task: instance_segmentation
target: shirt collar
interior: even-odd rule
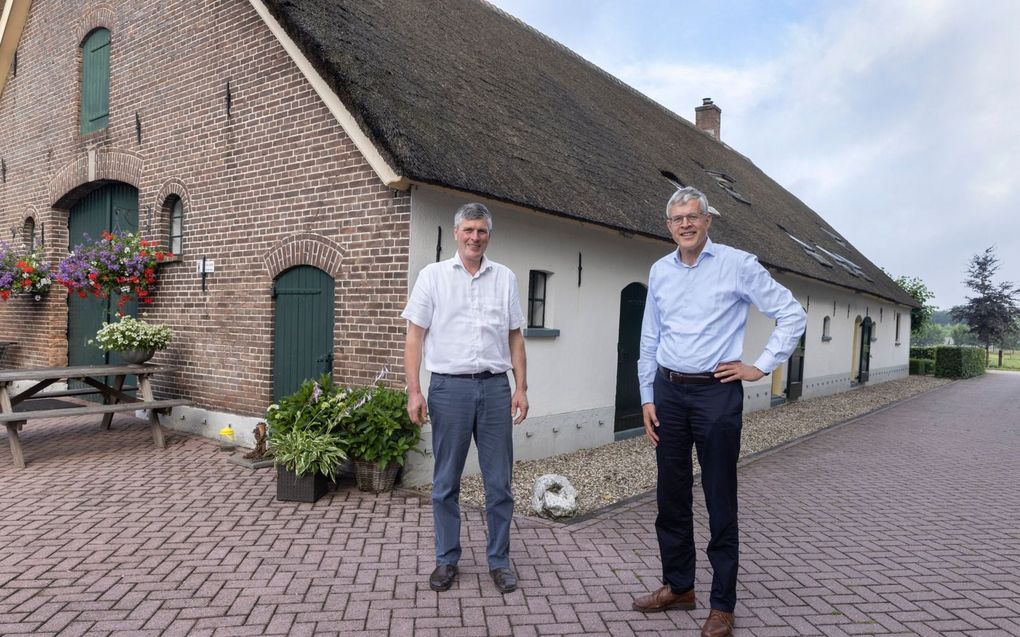
[[[681,267],[688,268],[697,267],[706,256],[715,256],[716,250],[715,252],[714,244],[710,238],[706,238],[706,242],[695,263],[693,266],[689,266],[683,263],[680,257],[679,246],[673,253],[674,262]]]
[[[450,260],[452,267],[455,269],[459,268],[467,272],[460,255],[458,251]],[[483,273],[491,267],[491,262],[483,253],[481,261],[480,267],[476,275]]]

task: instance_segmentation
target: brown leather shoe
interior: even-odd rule
[[[711,609],[710,613],[701,631],[701,637],[731,637],[733,633],[734,619],[734,614],[715,609]]]
[[[659,612],[671,609],[692,610],[696,608],[694,588],[682,594],[675,594],[669,585],[665,585],[648,595],[635,599],[632,605],[632,609],[644,613]]]

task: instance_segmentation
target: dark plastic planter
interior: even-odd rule
[[[299,476],[281,466],[277,466],[277,499],[283,501],[314,502],[321,498],[327,492],[328,480],[325,476],[318,474]]]

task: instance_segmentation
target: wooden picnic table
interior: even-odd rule
[[[25,467],[19,432],[29,419],[48,418],[103,414],[102,427],[109,430],[114,413],[147,409],[153,441],[158,448],[166,448],[156,411],[191,404],[188,400],[178,399],[156,400],[152,391],[151,377],[156,374],[174,371],[174,366],[147,364],[111,364],[64,367],[9,369],[0,370],[0,423],[6,425],[14,464],[20,468]],[[18,409],[19,405],[27,401],[49,398],[80,396],[99,393],[103,399],[102,404],[75,404],[57,408],[29,409]],[[41,391],[56,382],[79,380],[89,387],[45,392]],[[141,398],[128,394],[123,382],[130,375],[136,375],[138,383],[137,388]],[[13,394],[12,384],[16,381],[36,381],[32,386]]]

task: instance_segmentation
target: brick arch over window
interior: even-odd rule
[[[164,206],[167,200],[171,195],[175,195],[181,199],[184,205],[186,211],[190,211],[191,205],[189,191],[181,179],[173,178],[166,181],[159,190],[155,199],[155,208],[160,209]]]
[[[87,35],[97,28],[105,28],[113,32],[116,18],[116,14],[111,5],[105,4],[99,4],[88,8],[75,23],[73,29],[76,45],[80,46]]]
[[[22,213],[21,218],[21,222],[22,228],[31,219],[35,222],[37,229],[41,220],[39,213],[35,206],[29,204]]]
[[[66,165],[50,180],[48,187],[50,201],[53,208],[68,210],[85,194],[111,181],[122,182],[140,188],[142,169],[142,159],[138,156],[121,150],[99,148],[86,151]]]
[[[263,257],[270,280],[274,280],[287,269],[300,265],[311,265],[338,279],[341,273],[341,265],[345,255],[340,245],[323,236],[309,233],[302,233],[289,236],[278,243]]]

